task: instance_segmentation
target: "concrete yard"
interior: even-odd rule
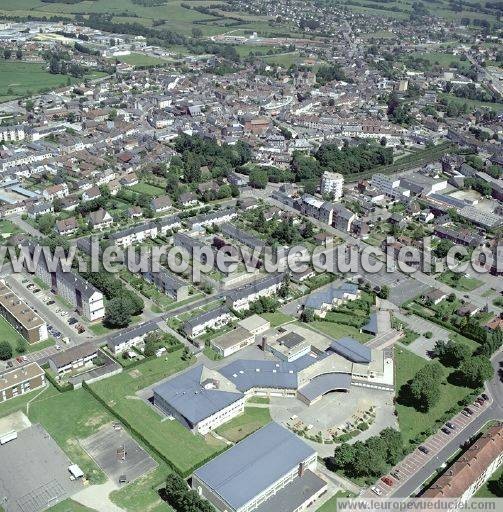
[[[115,429],[111,423],[103,427],[93,435],[81,441],[80,444],[107,475],[113,483],[117,485],[121,476],[125,476],[128,483],[147,473],[157,467],[157,463],[134,440],[122,427]],[[121,452],[123,448],[125,452],[125,457],[122,457]]]
[[[45,509],[73,495],[84,487],[80,480],[70,480],[70,474],[68,468],[72,463],[41,425],[37,424],[18,432],[18,438],[0,446],[0,504],[6,512],[37,512]]]

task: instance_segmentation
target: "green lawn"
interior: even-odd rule
[[[105,475],[81,447],[78,441],[95,433],[103,425],[113,420],[113,416],[88,392],[83,389],[62,393],[53,392],[50,385],[48,395],[44,394],[30,405],[28,416],[33,423],[40,423],[50,434],[73,462],[80,466],[91,483],[103,483],[107,480]]]
[[[71,499],[67,499],[46,510],[46,512],[96,512],[96,510],[85,506]]]
[[[17,331],[10,324],[3,316],[0,316],[0,339],[9,343],[12,348],[14,357],[21,354],[25,353],[25,352],[17,350],[18,342],[21,342],[26,348],[26,353],[31,353],[48,347],[54,345],[55,341],[51,338],[41,342],[33,344],[29,344],[25,338]]]
[[[272,328],[276,327],[291,321],[294,320],[291,316],[283,313],[279,311],[272,313],[264,313],[259,315],[270,322]]]
[[[47,387],[35,390],[28,393],[6,401],[1,403],[0,404],[0,418],[8,415],[21,409],[26,415],[27,409],[26,409],[28,402],[35,402],[40,400],[49,398],[58,394],[58,391],[52,386],[45,386]]]
[[[142,182],[137,184],[130,187],[133,191],[145,194],[154,197],[165,195],[165,190],[159,187]]]
[[[165,482],[167,476],[171,471],[165,463],[160,463],[159,467],[152,471],[142,476],[130,484],[118,490],[114,491],[110,494],[111,501],[123,509],[129,512],[147,511],[150,512],[167,512],[174,511],[168,504],[161,500],[155,489]]]
[[[7,237],[21,232],[21,229],[16,225],[12,222],[8,220],[0,220],[0,236]],[[1,82],[1,77],[0,80]]]
[[[270,399],[269,397],[265,397],[255,396],[253,397],[252,397],[248,400],[248,404],[268,404],[270,403]]]
[[[351,326],[330,322],[318,321],[302,324],[309,328],[320,331],[329,336],[335,339],[338,339],[347,336],[351,337],[363,343],[365,343],[373,338],[371,335],[364,333],[360,333],[358,328]]]
[[[132,53],[128,55],[116,57],[116,59],[120,61],[131,65],[137,67],[147,67],[162,66],[168,63],[165,59],[159,58],[154,57],[140,53]]]
[[[256,407],[245,407],[244,413],[234,418],[216,429],[216,433],[224,437],[230,441],[236,443],[243,439],[271,421],[271,417],[268,408]]]
[[[469,394],[471,390],[467,388],[455,386],[446,382],[441,384],[441,396],[438,403],[426,413],[416,411],[413,407],[409,407],[401,404],[396,405],[400,430],[406,443],[434,425],[435,421],[441,417],[459,401]],[[418,370],[427,364],[426,360],[403,348],[395,348],[395,355],[396,387],[397,394],[401,386],[414,377]],[[445,368],[445,375],[448,376],[449,370]]]
[[[503,496],[501,493],[497,493],[494,483],[500,478],[503,473],[503,466],[501,466],[478,491],[475,496],[477,498],[493,498],[497,497],[499,498],[503,498]]]
[[[69,85],[79,81],[74,78],[66,75],[54,74],[50,74],[46,68],[46,64],[20,62],[15,60],[6,61],[2,59],[0,62],[0,101],[6,101],[25,96],[51,90]]]
[[[170,354],[165,358],[159,358],[148,361],[131,370],[91,385],[91,389],[101,397],[114,411],[118,416],[123,418],[131,425],[132,429],[142,434],[158,452],[183,472],[188,471],[194,466],[200,464],[209,457],[224,448],[224,444],[209,436],[206,438],[193,434],[176,421],[166,421],[166,418],[144,402],[135,395],[138,391],[188,367],[191,363],[181,360],[181,350]]]
[[[315,512],[335,512],[337,509],[337,499],[342,497],[346,498],[354,496],[353,494],[348,491],[337,491],[335,495],[333,496],[320,507]]]
[[[451,287],[460,291],[471,291],[475,289],[484,284],[482,281],[475,278],[468,278],[461,274],[457,274],[451,271],[447,271],[439,276],[437,279],[441,282]]]

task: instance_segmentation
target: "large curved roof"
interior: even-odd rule
[[[347,391],[349,389],[351,382],[351,375],[346,373],[326,373],[318,376],[312,379],[309,383],[298,390],[298,393],[302,395],[311,402],[317,398],[331,391],[343,390]]]

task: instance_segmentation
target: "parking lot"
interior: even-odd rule
[[[418,448],[410,454],[391,470],[389,474],[382,477],[392,484],[388,486],[381,478],[372,489],[368,489],[361,495],[364,497],[370,497],[378,495],[384,497],[392,495],[409,479],[415,476],[422,467],[429,461],[435,457],[445,447],[446,443],[450,441],[457,436],[475,419],[487,408],[490,402],[485,401],[483,405],[476,405],[471,404],[469,407],[473,414],[468,416],[461,412],[447,422],[451,424],[456,428],[447,429],[452,433],[448,434],[440,430],[426,440],[420,445],[428,451],[428,454]]]
[[[131,482],[157,467],[157,463],[144,451],[122,427],[117,426],[117,430],[112,424],[108,424],[91,436],[86,439],[81,441],[81,445],[107,475],[114,484],[118,485],[121,477],[125,477],[125,483]]]
[[[37,424],[18,432],[18,438],[0,446],[0,504],[6,512],[37,512],[45,509],[71,496],[82,489],[84,484],[79,480],[70,480],[70,474],[67,469],[72,463],[40,424]]]

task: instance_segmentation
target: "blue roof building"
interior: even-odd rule
[[[275,422],[271,422],[197,470],[193,475],[191,487],[221,511],[236,512],[270,510],[269,504],[274,502],[277,511],[288,512],[296,510],[306,502],[313,501],[326,489],[326,483],[315,474],[317,455],[315,451],[293,433]],[[300,493],[294,491],[299,487],[304,490]]]

